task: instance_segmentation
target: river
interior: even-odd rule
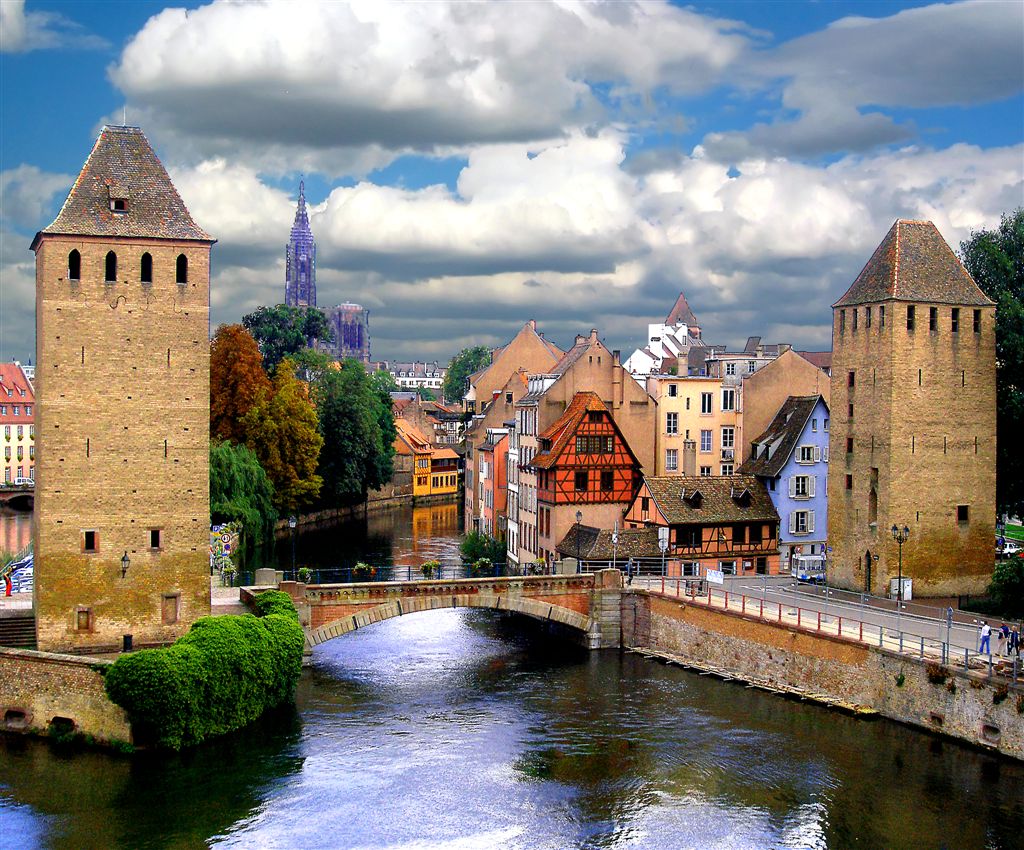
[[[0,735],[0,845],[4,848],[358,848],[362,850],[554,850],[602,848],[749,848],[1010,849],[1024,846],[1024,766],[885,721],[863,721],[616,652],[590,654],[557,641],[535,622],[493,612],[441,610],[397,618],[319,646],[297,690],[296,704],[227,739],[181,754],[120,755],[62,750],[42,741]],[[367,560],[425,558],[454,553],[457,523],[448,530],[443,512],[412,515],[407,509],[299,539],[309,563],[366,547]]]

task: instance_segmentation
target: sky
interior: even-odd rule
[[[738,347],[751,335],[812,350],[830,349],[831,305],[843,294],[897,218],[931,219],[952,247],[1024,203],[1024,4],[1017,0],[950,3],[882,2],[479,2],[216,2],[184,8],[151,2],[0,2],[0,359],[34,360],[34,233],[52,222],[104,123],[142,126],[198,224],[215,237],[211,291],[212,324],[235,322],[259,305],[284,301],[284,256],[300,179],[304,179],[318,251],[318,305],[355,301],[370,309],[372,358],[447,360],[463,346],[503,344],[528,319],[563,348],[592,327],[627,356],[684,291],[708,342]]]

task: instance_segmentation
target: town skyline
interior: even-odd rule
[[[976,229],[993,227],[1024,198],[1023,15],[1017,3],[916,4],[709,4],[696,10],[667,4],[565,7],[550,3],[519,7],[514,23],[502,5],[357,6],[305,4],[297,16],[282,4],[201,6],[186,13],[153,4],[13,3],[3,4],[2,119],[9,131],[1,143],[0,359],[35,360],[31,236],[53,220],[102,123],[139,124],[150,138],[197,221],[219,241],[213,252],[212,323],[235,322],[258,305],[284,301],[284,252],[300,179],[305,178],[318,254],[320,303],[359,302],[371,310],[372,358],[446,360],[464,345],[501,345],[529,318],[560,346],[595,326],[609,346],[627,353],[644,342],[647,322],[661,321],[682,290],[711,342],[740,346],[749,334],[807,350],[831,347],[830,312],[896,218],[931,219],[954,249]]]

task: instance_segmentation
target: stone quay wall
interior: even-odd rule
[[[130,743],[132,739],[131,729],[125,711],[107,698],[102,670],[113,662],[107,660],[20,649],[0,648],[0,729],[10,732],[44,734],[52,722],[63,731],[71,731],[92,737],[103,743]]]
[[[888,718],[1000,752],[1024,760],[1024,686],[989,680],[981,673],[945,668],[949,678],[939,683],[929,682],[926,662],[859,643],[790,626],[780,626],[751,616],[663,598],[645,591],[633,590],[622,593],[622,645],[674,658],[697,667],[721,669],[742,680],[782,691],[821,695],[847,704],[867,707]]]

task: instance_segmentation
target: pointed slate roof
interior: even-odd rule
[[[819,394],[811,396],[791,396],[787,398],[766,430],[752,441],[757,453],[746,460],[738,469],[736,473],[772,477],[779,475],[791,456],[819,400],[823,400]]]
[[[689,326],[698,326],[699,322],[689,306],[684,294],[681,291],[672,309],[666,318],[664,324],[669,325],[685,324]]]
[[[195,223],[174,186],[167,172],[140,127],[109,126],[104,127],[54,222],[38,233],[33,241],[33,251],[43,234],[94,236],[125,238],[139,237],[214,242],[213,238]],[[126,210],[116,212],[111,208],[114,199],[126,201]]]
[[[980,306],[988,306],[994,303],[981,291],[931,221],[900,220],[895,222],[852,285],[833,307],[851,306],[888,300]]]

